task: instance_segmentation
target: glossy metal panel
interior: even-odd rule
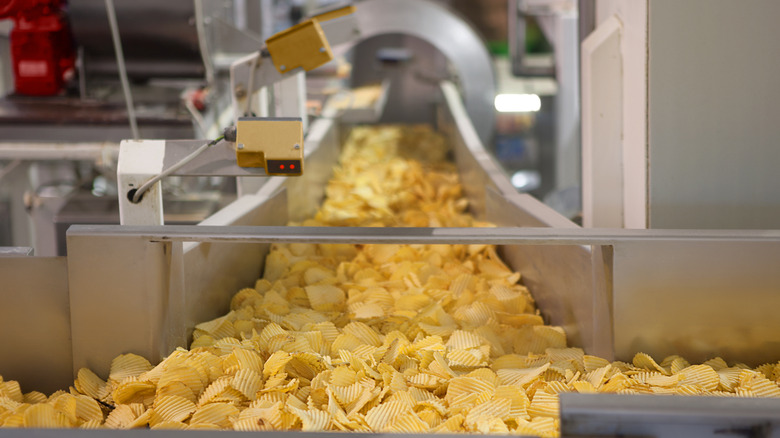
[[[614,259],[614,329],[616,358],[629,361],[636,352],[645,352],[660,360],[671,354],[680,354],[694,364],[721,355],[728,363],[741,362],[754,366],[780,360],[780,271],[776,269],[780,254],[780,247],[776,241],[704,241],[658,241],[630,242],[615,246]]]
[[[721,436],[780,437],[780,400],[775,399],[659,396],[647,395],[586,394],[567,393],[561,395],[561,436],[570,437],[618,436],[627,437],[681,437],[692,438]]]
[[[18,380],[25,392],[36,390],[48,393],[61,389],[72,383],[72,360],[70,338],[70,320],[68,297],[67,264],[65,257],[33,257],[25,255],[0,257],[0,345],[0,373],[4,380]]]
[[[356,13],[361,31],[361,38],[367,40],[376,37],[400,34],[417,38],[428,43],[445,56],[457,74],[466,109],[482,142],[488,142],[493,134],[495,113],[493,102],[495,95],[495,76],[490,57],[485,44],[477,34],[467,23],[445,8],[433,2],[417,0],[368,0],[360,3]],[[447,70],[439,72],[411,72],[405,80],[410,81],[439,81],[443,77],[431,77],[437,74],[448,75]],[[354,74],[359,75],[360,68],[371,69],[376,68],[376,59],[372,58],[356,68]],[[403,96],[414,100],[417,96]]]

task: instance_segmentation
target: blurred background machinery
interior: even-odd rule
[[[316,117],[325,97],[368,84],[383,83],[385,94],[380,122],[435,122],[440,80],[455,82],[480,139],[519,192],[532,194],[566,216],[589,226],[644,228],[772,228],[778,223],[777,173],[770,164],[780,158],[772,144],[778,133],[770,120],[780,99],[763,63],[776,61],[769,46],[773,30],[766,20],[778,6],[766,0],[745,8],[722,1],[709,8],[697,0],[684,7],[662,0],[653,3],[586,0],[398,0],[388,2],[356,1],[363,27],[360,41],[337,50],[338,59],[306,75],[307,110]],[[0,4],[0,194],[0,245],[34,246],[40,255],[62,253],[55,243],[69,223],[111,223],[117,221],[115,167],[119,140],[131,138],[187,139],[211,138],[229,123],[232,91],[228,68],[236,60],[259,49],[268,37],[319,11],[340,4],[325,0],[182,0],[177,2],[76,0],[3,0]],[[232,178],[174,178],[164,182],[171,223],[198,223],[249,186]],[[723,52],[712,47],[725,47],[739,62],[723,63]],[[282,100],[265,102],[278,109]],[[706,32],[708,44],[696,36]],[[708,20],[696,18],[704,10]]]
[[[321,9],[338,5],[333,1],[230,0],[173,2],[76,0],[3,1],[0,15],[0,55],[3,59],[0,77],[0,240],[0,246],[33,246],[40,255],[64,254],[62,230],[72,223],[113,223],[117,221],[115,170],[119,140],[130,138],[189,139],[214,137],[230,120],[229,66],[240,57],[260,49],[265,39]],[[346,88],[383,82],[387,96],[380,122],[435,122],[440,80],[455,81],[481,140],[500,162],[518,189],[549,200],[574,217],[579,210],[578,196],[566,196],[578,191],[578,124],[577,91],[560,83],[576,84],[576,6],[574,2],[534,5],[513,1],[466,2],[408,0],[400,7],[376,1],[358,2],[363,35],[359,42],[338,50],[339,59],[307,75],[306,89],[313,116],[326,97]],[[237,196],[238,187],[234,178],[172,178],[164,182],[169,223],[197,223]],[[555,41],[563,34],[572,37],[563,44]],[[530,50],[519,55],[518,44]],[[462,36],[456,44],[451,35]]]

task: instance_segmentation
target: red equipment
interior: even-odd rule
[[[63,88],[67,77],[73,73],[75,58],[72,36],[64,12],[65,0],[0,0],[0,19],[13,17],[15,24],[10,36],[16,94],[41,96],[58,94]]]

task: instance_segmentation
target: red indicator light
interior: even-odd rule
[[[290,169],[295,169],[295,165],[293,164],[291,164],[290,167]]]
[[[286,167],[284,165],[280,165],[280,169],[284,169]]]

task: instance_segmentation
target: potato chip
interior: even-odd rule
[[[235,313],[232,311],[224,316],[199,324],[195,326],[195,331],[201,333],[207,334],[217,339],[234,336],[235,330],[231,321],[235,319]]]
[[[463,394],[473,394],[485,391],[493,392],[495,390],[495,386],[480,379],[473,377],[455,377],[449,381],[445,398],[448,402]]]
[[[48,398],[45,394],[37,391],[33,391],[24,394],[22,401],[24,403],[33,404],[46,402]]]
[[[137,377],[144,373],[149,371],[153,368],[149,361],[142,357],[134,354],[122,354],[113,359],[109,375],[109,379],[115,382],[121,382],[128,377]]]
[[[428,423],[419,418],[417,414],[413,412],[406,412],[406,413],[399,415],[390,427],[389,431],[403,433],[418,433],[427,431],[430,427]]]
[[[637,353],[633,359],[633,363],[636,367],[659,372],[666,375],[670,375],[670,370],[665,369],[655,362],[652,357],[644,353]]]
[[[186,430],[188,425],[182,422],[178,421],[160,421],[150,426],[150,429],[155,430]]]
[[[312,308],[318,311],[342,311],[346,303],[346,297],[344,291],[336,286],[323,284],[319,284],[317,285],[311,285],[304,288]]]
[[[469,350],[452,350],[447,353],[447,359],[452,367],[473,368],[487,365],[487,358],[483,356],[482,352],[476,349]]]
[[[469,411],[465,420],[466,424],[474,427],[481,418],[486,417],[496,417],[502,420],[508,420],[512,403],[509,399],[503,398],[497,398],[477,404],[474,408]]]
[[[134,405],[139,406],[143,409],[139,412],[137,408],[135,408],[131,405],[125,405],[119,404],[107,415],[105,422],[105,426],[110,428],[123,429],[128,427],[146,408],[141,405]]]
[[[220,426],[220,425],[208,423],[200,423],[192,424],[192,423],[187,426],[185,430],[220,430],[225,428]]]
[[[107,395],[108,388],[106,383],[90,370],[82,367],[78,372],[76,381],[74,383],[75,388],[80,392],[95,399],[101,399]],[[21,394],[19,391],[18,399],[11,397],[15,400],[22,401]]]
[[[232,419],[238,416],[240,410],[232,404],[228,403],[210,403],[197,408],[190,419],[190,425],[193,425],[201,423],[215,425],[221,428],[226,428],[230,427]]]
[[[496,373],[502,385],[510,385],[525,386],[539,378],[550,366],[549,362],[543,365],[535,368],[515,369],[506,368],[498,370]]]
[[[693,365],[681,371],[678,375],[681,376],[680,381],[680,385],[694,385],[705,391],[714,391],[720,383],[720,378],[717,372],[707,365]]]
[[[780,397],[780,387],[775,382],[768,380],[763,373],[747,370],[742,370],[739,376],[739,389],[750,391],[754,397]]]
[[[235,348],[230,355],[225,358],[223,363],[226,373],[231,373],[236,372],[242,369],[249,369],[259,374],[263,374],[264,362],[261,356],[257,352],[242,348]]]
[[[547,392],[537,391],[532,400],[528,408],[528,412],[531,417],[545,417],[558,418],[559,403],[557,394],[551,394]]]
[[[76,417],[83,422],[98,422],[98,424],[104,420],[102,409],[99,404],[93,399],[87,396],[79,395],[74,397],[76,410],[75,411]]]
[[[187,419],[196,410],[196,406],[193,402],[182,397],[173,395],[174,396],[164,396],[155,400],[154,411],[161,417],[162,421],[169,422],[181,422]]]
[[[248,368],[245,368],[238,371],[233,378],[230,383],[231,386],[250,400],[255,400],[257,397],[257,393],[263,385],[262,377],[252,369]]]
[[[112,398],[116,403],[125,404],[140,403],[149,406],[152,404],[155,396],[156,386],[154,383],[150,382],[134,380],[130,380],[117,386],[112,393]]]
[[[366,423],[375,431],[384,431],[388,430],[392,427],[392,423],[401,415],[410,412],[411,410],[409,406],[401,402],[387,402],[373,408],[366,413]]]
[[[58,413],[52,405],[48,404],[37,404],[31,406],[23,412],[23,426],[33,428],[59,428],[71,426],[67,421],[64,416],[58,414]]]
[[[91,420],[83,423],[78,427],[81,429],[99,429],[103,427],[103,423],[102,419],[100,420]]]

